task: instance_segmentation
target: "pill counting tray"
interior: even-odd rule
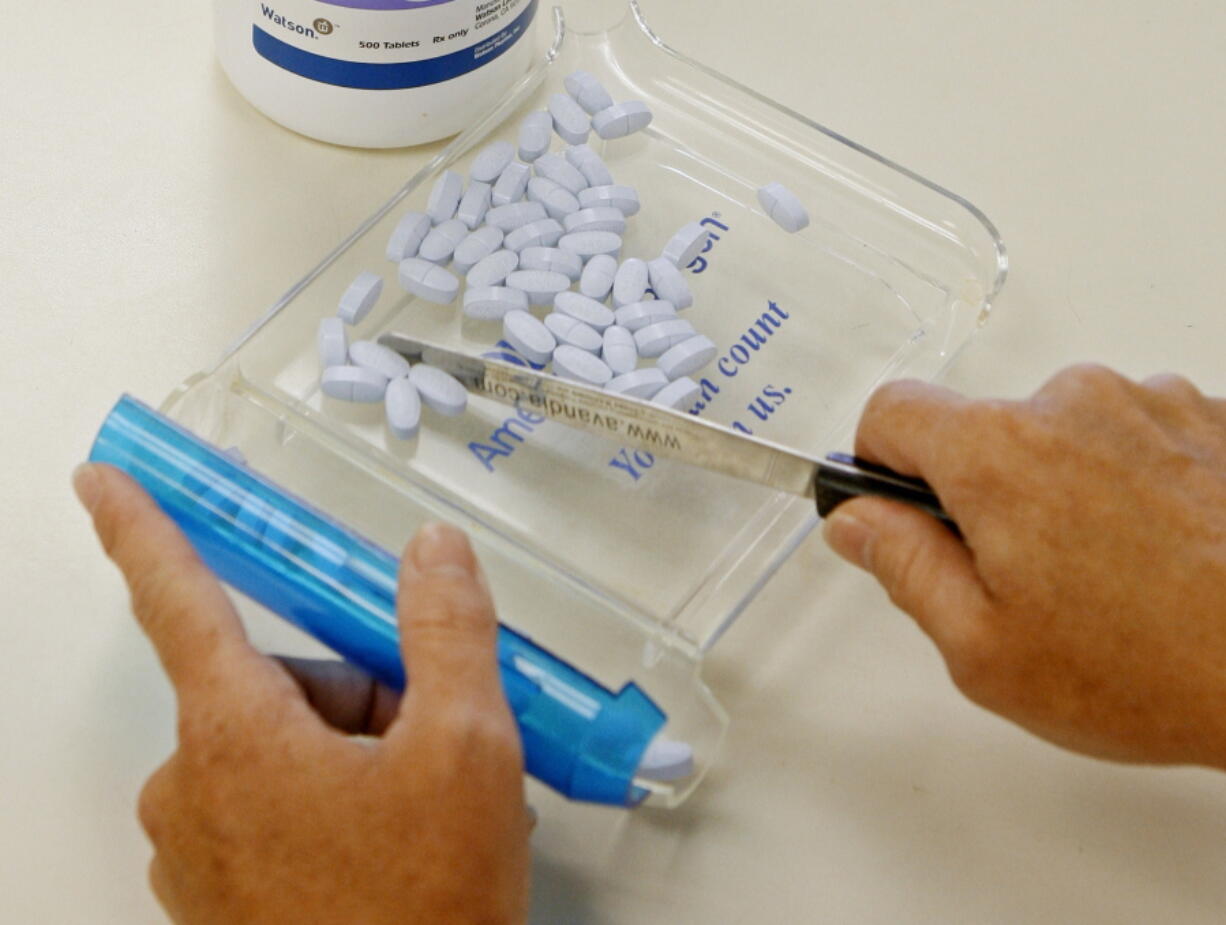
[[[471,157],[492,140],[516,141],[518,124],[580,67],[595,74],[617,100],[643,100],[655,114],[647,131],[613,142],[592,141],[619,183],[637,187],[644,206],[627,231],[623,256],[655,257],[680,225],[699,220],[712,232],[709,246],[686,274],[696,301],[684,316],[720,347],[717,361],[701,372],[701,417],[816,455],[849,444],[858,410],[877,383],[901,376],[935,379],[984,320],[1006,274],[1005,251],[991,223],[968,203],[669,49],[648,28],[638,4],[618,0],[566,0],[558,9],[541,8],[537,29],[547,44],[534,67],[485,120],[458,138],[265,314],[215,368],[188,381],[163,409],[210,442],[239,447],[254,468],[390,549],[399,548],[422,522],[442,516],[469,530],[490,576],[503,620],[613,689],[634,680],[668,713],[667,735],[694,745],[698,772],[653,794],[654,801],[673,806],[691,792],[716,754],[727,717],[700,680],[703,656],[817,521],[812,503],[661,458],[475,397],[462,419],[426,415],[418,438],[400,442],[387,429],[380,406],[344,405],[320,394],[315,329],[356,275],[369,269],[385,277],[384,296],[350,337],[373,340],[388,331],[405,332],[475,354],[499,352],[500,324],[463,320],[458,306],[436,306],[404,293],[383,247],[404,212],[423,209],[434,180],[448,167],[466,174]],[[797,193],[814,219],[805,231],[789,236],[762,213],[755,190],[775,180]]]

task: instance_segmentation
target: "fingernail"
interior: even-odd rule
[[[82,505],[91,513],[98,499],[101,487],[96,465],[87,462],[77,466],[72,475],[72,485],[77,496]]]
[[[418,570],[424,572],[443,567],[457,567],[472,573],[472,555],[464,534],[453,526],[439,522],[427,523],[420,529],[412,543],[411,558],[414,565]]]
[[[852,564],[864,569],[869,569],[870,545],[873,533],[867,524],[850,514],[837,509],[826,518],[823,528],[823,533],[827,542],[838,555]]]

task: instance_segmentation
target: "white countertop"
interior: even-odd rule
[[[375,154],[306,142],[263,119],[232,90],[212,60],[209,4],[151,4],[122,0],[105,4],[28,4],[0,33],[5,88],[0,99],[0,300],[8,330],[0,377],[9,454],[0,516],[3,670],[0,682],[0,922],[162,922],[144,881],[149,850],[134,816],[136,791],[172,746],[172,698],[68,487],[69,473],[120,391],[158,401],[187,374],[208,366],[260,310],[347,233],[437,149]],[[836,562],[815,534],[805,543],[711,656],[705,678],[734,718],[721,764],[682,810],[627,813],[568,805],[534,785],[537,922],[1207,923],[1220,921],[1226,908],[1226,777],[1203,771],[1118,768],[1063,754],[966,703],[953,690],[931,645],[869,580]],[[1022,395],[1069,361],[1096,359],[1136,376],[1177,369],[1226,394],[1226,317],[1217,281],[1223,251],[1226,7],[1189,0],[1071,4],[983,2],[744,3],[643,0],[655,28],[679,48],[972,200],[1002,229],[1013,271],[992,320],[960,360],[951,383],[976,394]]]

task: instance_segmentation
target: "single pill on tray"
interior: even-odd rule
[[[616,376],[631,372],[636,368],[639,358],[633,333],[627,329],[616,325],[612,325],[603,332],[601,356]]]
[[[492,208],[488,211],[485,217],[487,223],[507,233],[532,222],[542,220],[548,217],[544,206],[535,202],[517,202]]]
[[[462,177],[454,171],[448,169],[435,184],[429,198],[426,213],[436,225],[453,218],[461,200],[464,190],[464,182]]]
[[[408,440],[416,436],[419,430],[421,415],[421,400],[417,389],[409,378],[403,377],[391,381],[387,387],[384,400],[386,417],[389,428],[399,439]]]
[[[623,243],[621,236],[612,232],[598,231],[583,231],[562,235],[555,243],[563,249],[573,251],[586,260],[592,257],[603,254],[615,257],[620,255]]]
[[[528,165],[514,160],[502,173],[493,187],[491,195],[491,206],[496,207],[506,205],[520,200],[524,197],[528,183],[532,176],[531,169]]]
[[[504,318],[503,334],[506,341],[530,362],[542,365],[548,362],[557,346],[555,337],[542,322],[527,311],[510,311]]]
[[[505,249],[501,249],[481,260],[468,271],[466,278],[466,282],[468,286],[477,288],[489,286],[501,285],[511,273],[518,269],[520,257],[518,253]]]
[[[648,263],[650,286],[659,298],[671,302],[678,311],[686,309],[693,305],[693,296],[679,269],[669,259],[661,257]]]
[[[544,306],[551,305],[558,294],[567,291],[571,284],[570,279],[563,274],[550,271],[532,270],[518,270],[508,275],[505,285],[525,292],[531,304],[535,306]]]
[[[536,111],[525,117],[520,126],[518,138],[518,154],[521,160],[531,163],[548,152],[551,143],[553,131],[553,118],[549,112]]]
[[[410,371],[410,364],[404,357],[392,349],[368,340],[361,340],[353,343],[348,350],[351,364],[376,372],[390,381],[408,375]]]
[[[387,378],[371,370],[360,366],[332,366],[324,371],[321,380],[321,389],[327,396],[344,401],[364,403],[372,403],[382,401],[388,384]]]
[[[553,181],[577,196],[588,187],[587,181],[581,172],[567,161],[564,156],[557,154],[546,154],[539,158],[532,167],[538,176],[544,177]]]
[[[624,214],[618,209],[611,207],[595,207],[586,209],[579,209],[563,217],[562,222],[567,233],[594,231],[612,232],[620,236],[626,232],[627,223]]]
[[[602,139],[609,140],[625,137],[646,128],[651,122],[653,117],[650,109],[642,101],[628,101],[611,106],[593,115],[591,121],[591,126]]]
[[[463,196],[457,210],[456,217],[466,225],[469,230],[474,230],[480,225],[491,204],[492,187],[488,182],[473,181]]]
[[[356,277],[343,294],[339,302],[337,315],[347,324],[356,325],[366,318],[373,309],[381,294],[383,287],[383,278],[377,274],[365,270]]]
[[[602,337],[597,331],[576,318],[557,312],[552,312],[542,321],[558,343],[564,345],[570,345],[595,355],[601,351]]]
[[[457,271],[468,274],[478,263],[499,250],[504,240],[504,235],[501,230],[493,226],[486,225],[468,235],[456,248],[453,256]]]
[[[463,311],[466,316],[478,320],[501,320],[511,311],[520,310],[526,312],[529,308],[529,298],[523,290],[501,286],[488,286],[477,288],[469,288],[465,293],[463,300]]]
[[[706,247],[709,239],[709,231],[697,222],[692,222],[680,229],[670,240],[664,248],[662,256],[666,258],[679,268],[687,268]]]
[[[696,335],[673,346],[658,359],[657,366],[672,380],[691,375],[704,367],[715,358],[718,351],[716,345],[708,338],[702,335]]]
[[[663,738],[657,738],[651,742],[641,759],[635,775],[659,782],[669,782],[683,779],[694,774],[693,753],[692,747],[687,743],[674,741]]]
[[[619,375],[610,381],[605,387],[607,391],[642,399],[650,399],[669,383],[668,377],[659,369],[652,367],[647,367]]]
[[[409,379],[417,391],[423,404],[437,413],[451,417],[461,415],[467,407],[468,393],[462,383],[453,376],[443,370],[428,364],[422,363],[413,367]]]
[[[420,245],[432,228],[432,220],[423,212],[410,212],[400,220],[389,239],[386,251],[387,259],[398,263],[402,260],[417,256]]]
[[[538,176],[531,179],[528,186],[527,196],[530,201],[538,202],[544,206],[549,217],[560,220],[565,216],[579,211],[580,207],[577,197],[559,184],[547,178]]]
[[[582,259],[577,254],[554,247],[535,246],[526,248],[520,254],[520,268],[527,270],[545,270],[561,273],[569,277],[572,282],[580,280],[584,267]]]
[[[564,230],[561,224],[555,219],[546,218],[529,224],[516,229],[507,235],[504,242],[506,248],[518,252],[532,246],[551,247],[558,245],[564,234]]]
[[[608,366],[594,354],[571,345],[560,345],[554,351],[552,359],[554,374],[562,378],[596,386],[603,387],[613,378],[612,373]]]
[[[580,292],[587,297],[600,301],[606,300],[613,286],[618,267],[617,259],[608,255],[597,255],[588,261],[582,272],[580,279]]]
[[[548,109],[553,121],[553,127],[557,134],[570,144],[582,144],[588,140],[592,127],[592,121],[588,113],[568,94],[557,93],[550,96],[548,103]]]
[[[695,336],[695,330],[689,322],[682,319],[670,319],[643,327],[634,333],[636,348],[641,357],[654,358],[662,356],[672,347]]]
[[[629,258],[621,264],[614,279],[613,290],[613,305],[618,308],[643,301],[649,284],[649,276],[647,263],[639,258]]]
[[[650,325],[665,321],[678,319],[675,307],[669,301],[658,299],[628,304],[615,310],[615,323],[626,328],[632,332],[636,332]]]
[[[780,183],[775,182],[767,185],[758,190],[758,201],[769,217],[785,230],[791,233],[799,232],[808,226],[810,222],[809,214],[797,196]]]
[[[574,72],[566,77],[564,83],[567,91],[584,110],[587,114],[592,115],[613,105],[614,101],[599,79],[589,72],[580,70]]]
[[[621,185],[612,184],[605,186],[595,186],[581,191],[578,196],[582,208],[591,208],[605,206],[617,208],[629,218],[640,212],[641,204],[637,191],[632,187]]]
[[[418,257],[436,264],[444,264],[448,262],[461,242],[469,235],[470,231],[466,224],[458,219],[450,219],[434,227],[423,242],[419,250]]]
[[[472,180],[489,184],[499,177],[516,156],[516,147],[507,141],[498,141],[486,147],[475,157],[470,170],[470,176]]]
[[[321,367],[325,369],[332,366],[344,365],[348,363],[348,346],[347,335],[344,321],[338,317],[323,318],[319,325],[317,333],[317,346]]]
[[[399,280],[405,290],[427,301],[443,305],[453,303],[460,289],[459,279],[446,269],[421,258],[410,258],[400,263]]]
[[[614,313],[605,305],[580,293],[567,291],[557,293],[553,303],[555,310],[575,318],[601,332],[614,323]]]
[[[689,411],[701,397],[701,388],[690,378],[683,376],[670,383],[653,396],[652,401],[675,410]]]

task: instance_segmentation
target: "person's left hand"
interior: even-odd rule
[[[267,659],[252,648],[229,599],[182,534],[135,482],[110,466],[88,465],[73,480],[107,552],[127,578],[136,617],[153,643],[178,696],[178,749],[147,783],[140,799],[139,816],[155,848],[149,876],[155,893],[174,920],[183,923],[505,923],[527,917],[530,815],[524,804],[521,745],[496,669],[496,618],[482,572],[463,533],[442,525],[427,526],[411,542],[402,561],[398,595],[403,657],[412,682],[404,700],[343,664]],[[379,739],[354,739],[351,734],[379,735]]]

